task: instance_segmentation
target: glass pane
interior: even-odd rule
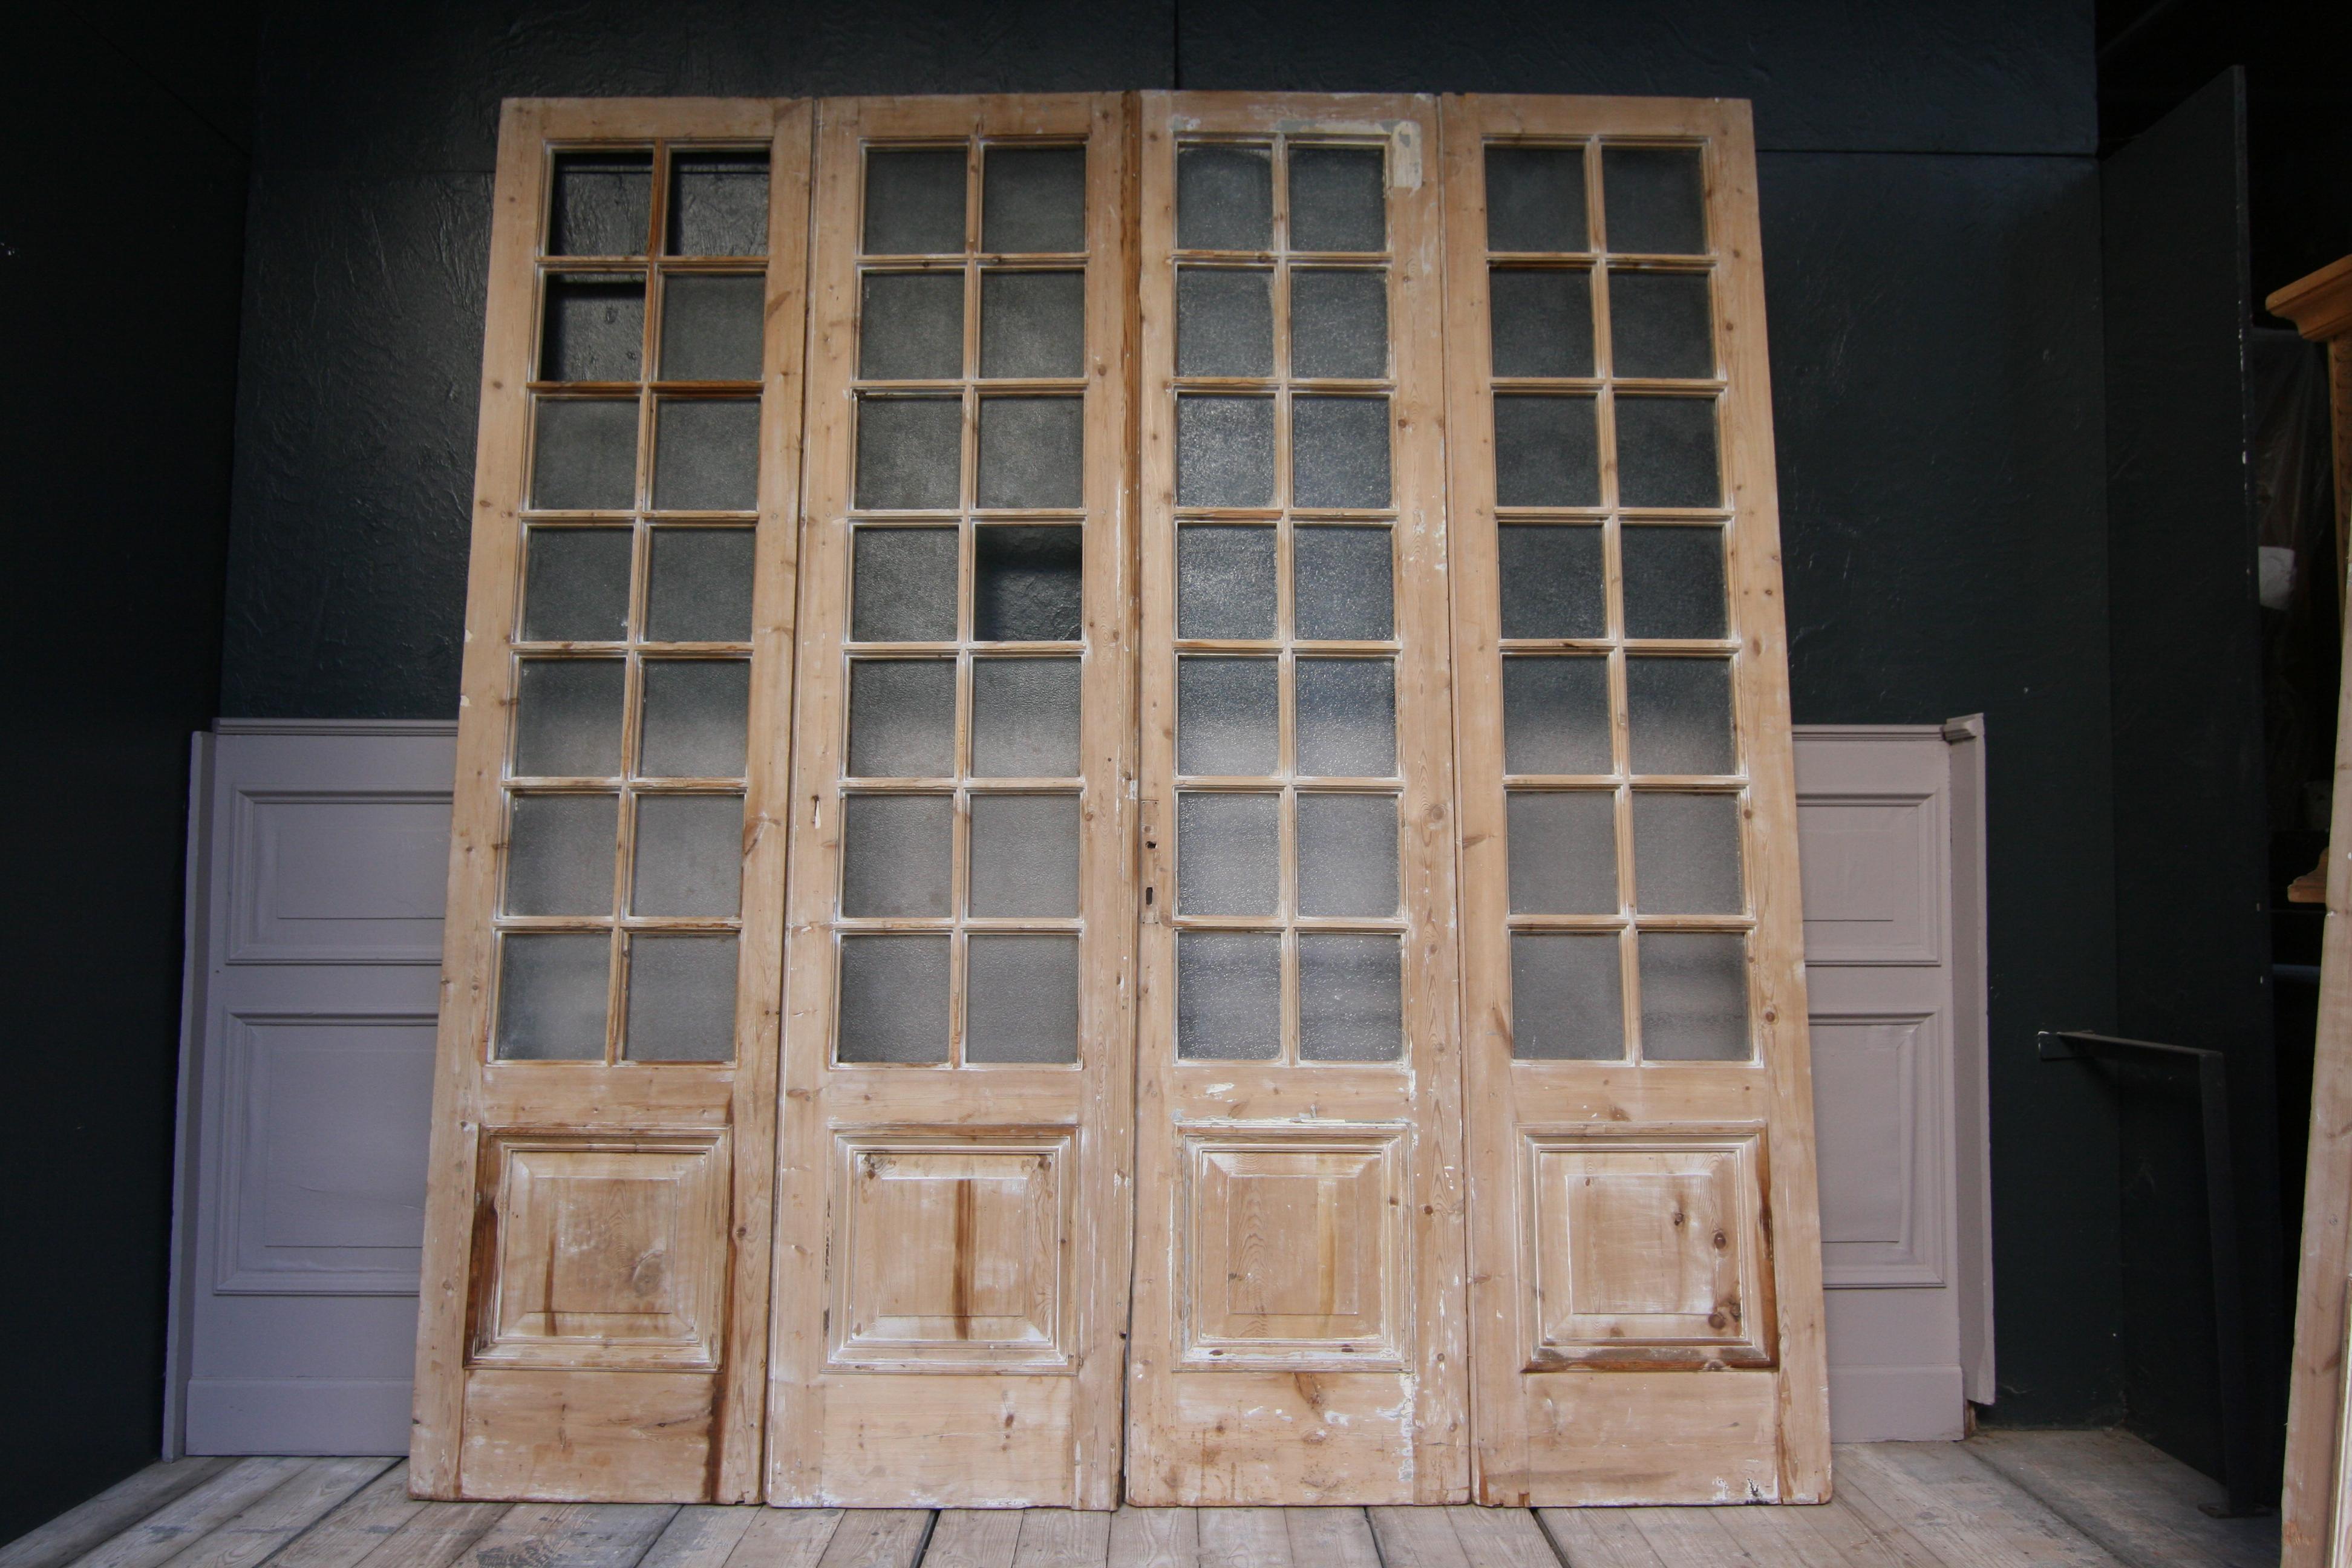
[[[951,912],[953,799],[946,795],[854,795],[844,798],[842,914],[851,917],[943,916]]]
[[[651,530],[647,638],[663,642],[747,642],[751,639],[757,537],[751,528],[664,528]]]
[[[650,777],[740,777],[744,773],[749,699],[749,663],[742,660],[647,660],[642,668],[644,712],[638,773]]]
[[[1698,254],[1706,251],[1704,178],[1697,147],[1603,147],[1602,159],[1608,245],[1612,252],[1643,254]]]
[[[1393,633],[1393,596],[1391,529],[1381,527],[1301,526],[1293,531],[1296,637],[1310,639],[1386,639]]]
[[[1297,772],[1309,776],[1389,777],[1396,772],[1394,671],[1391,659],[1302,658],[1296,661]]]
[[[969,906],[971,915],[982,917],[1065,917],[1078,914],[1079,805],[1076,795],[982,795],[971,797]]]
[[[502,938],[496,1057],[509,1060],[600,1060],[604,1057],[607,1019],[610,938],[601,933],[511,933]]]
[[[958,505],[962,413],[960,400],[951,397],[893,398],[866,396],[859,399],[855,504],[867,510],[947,510]]]
[[[1398,938],[1387,934],[1301,934],[1298,939],[1300,1025],[1299,1057],[1307,1061],[1382,1061],[1397,1059],[1402,1048],[1401,945]]]
[[[671,917],[732,917],[740,911],[744,846],[742,796],[733,795],[639,795],[631,902],[635,915]]]
[[[950,1026],[950,937],[943,935],[847,935],[841,938],[836,1059],[847,1063],[940,1064],[948,1059]]]
[[[736,997],[738,939],[734,934],[637,934],[630,937],[624,1056],[628,1060],[721,1062],[732,1058]]]
[[[1633,801],[1637,908],[1644,913],[1735,914],[1743,910],[1738,797],[1732,795],[1636,793]]]
[[[860,660],[851,661],[848,736],[848,773],[856,777],[943,777],[954,773],[956,668],[948,659]]]
[[[1069,778],[1079,774],[1080,665],[1075,658],[975,658],[972,664],[972,774],[983,777]]]
[[[1271,270],[1257,268],[1185,267],[1178,269],[1176,305],[1177,337],[1176,367],[1178,375],[1264,377],[1273,374]]]
[[[615,658],[591,660],[526,659],[520,662],[516,704],[515,775],[530,777],[611,777],[620,773],[625,666]]]
[[[1040,397],[997,396],[982,399],[980,407],[978,500],[981,507],[1017,509],[1076,508],[1082,504],[1082,400],[1075,396]]]
[[[968,939],[966,1061],[988,1063],[1069,1063],[1077,1060],[1079,942],[1065,936],[976,934]]]
[[[1086,251],[1085,201],[1086,151],[1083,147],[1017,148],[997,146],[987,149],[983,159],[982,249],[994,254],[1072,253]]]
[[[552,256],[635,256],[644,254],[648,236],[651,163],[650,153],[586,152],[555,155],[550,196],[551,229],[546,254]]]
[[[1304,508],[1384,508],[1391,500],[1389,404],[1385,397],[1300,396],[1293,400],[1293,504]]]
[[[576,529],[529,529],[522,636],[526,641],[616,641],[625,637],[633,548],[633,533],[623,528]]]
[[[864,250],[868,255],[959,254],[965,250],[966,153],[960,149],[869,151],[866,160]]]
[[[1271,398],[1249,396],[1185,395],[1178,398],[1178,504],[1188,507],[1264,507],[1272,504],[1274,490],[1274,404]]]
[[[1729,664],[1723,660],[1633,658],[1626,662],[1632,770],[1638,774],[1728,774],[1734,768]]]
[[[668,220],[668,250],[671,255],[703,257],[766,255],[768,225],[768,153],[763,151],[679,152],[673,154],[673,182]]]
[[[1583,151],[1579,147],[1525,147],[1490,144],[1486,150],[1486,197],[1489,249],[1500,252],[1580,252],[1589,249]]]
[[[1178,840],[1178,910],[1185,915],[1267,915],[1278,908],[1279,860],[1279,797],[1272,795],[1234,795],[1184,792],[1179,795]]]
[[[981,375],[991,378],[1076,377],[1084,374],[1084,274],[1076,271],[1012,272],[992,270],[982,274],[981,285]]]
[[[701,401],[663,400],[658,408],[653,502],[657,510],[750,511],[758,506],[757,491],[760,405],[752,400]]]
[[[1178,636],[1187,638],[1272,638],[1276,633],[1276,531],[1269,526],[1186,525],[1178,530]]]
[[[1499,395],[1495,396],[1496,504],[1504,506],[1593,506],[1600,502],[1596,400],[1589,396]]]
[[[510,915],[610,916],[614,903],[614,868],[618,820],[618,797],[609,795],[526,795],[513,797],[508,843],[505,912]]]
[[[1739,933],[1643,931],[1639,939],[1643,1055],[1649,1060],[1744,1060],[1749,1057],[1745,941]]]
[[[1293,146],[1288,153],[1289,248],[1295,251],[1378,251],[1386,248],[1384,153],[1378,148]]]
[[[863,279],[859,341],[859,376],[867,379],[953,379],[962,374],[964,286],[961,273],[868,272]]]
[[[1613,772],[1610,741],[1606,658],[1595,657],[1507,658],[1503,664],[1503,681],[1506,773],[1516,774],[1605,774]]]
[[[1291,273],[1290,332],[1291,373],[1299,377],[1379,378],[1389,374],[1386,275],[1382,271],[1301,268]]]
[[[1510,910],[1513,913],[1585,914],[1615,913],[1620,910],[1613,794],[1599,792],[1544,793],[1511,791],[1507,796],[1507,841]]]
[[[981,526],[974,532],[974,637],[983,641],[1077,641],[1083,635],[1083,533],[1075,526]]]
[[[1621,505],[1714,508],[1721,503],[1716,406],[1714,399],[1618,397],[1615,407]]]
[[[1200,144],[1181,148],[1177,163],[1179,248],[1264,251],[1272,247],[1271,158],[1267,149]]]
[[[1727,635],[1723,531],[1716,527],[1625,526],[1621,531],[1625,631],[1629,637],[1719,638]]]
[[[539,374],[542,380],[568,382],[636,381],[640,378],[645,307],[645,279],[638,275],[554,275],[546,280]]]
[[[758,380],[761,376],[765,277],[753,274],[738,276],[677,275],[665,279],[661,337],[661,374],[665,380]]]
[[[1199,776],[1271,776],[1277,768],[1277,663],[1268,658],[1183,658],[1178,665],[1178,773]]]
[[[638,416],[636,400],[562,400],[538,402],[532,465],[531,506],[545,510],[625,510],[634,506]]]
[[[1593,328],[1590,276],[1584,269],[1537,269],[1496,268],[1490,272],[1490,304],[1493,374],[1498,377],[1581,377],[1594,374]]]
[[[1507,638],[1596,638],[1607,635],[1601,528],[1594,525],[1507,524],[1498,528],[1501,635]]]
[[[1511,934],[1512,1055],[1518,1059],[1622,1059],[1624,1054],[1622,985],[1619,936],[1615,933],[1515,932]]]
[[[955,528],[866,528],[855,531],[851,637],[856,641],[954,641],[957,636],[959,534]]]
[[[1178,1052],[1183,1058],[1216,1059],[1271,1059],[1279,1055],[1282,1011],[1281,979],[1281,939],[1278,935],[1186,931],[1178,933]]]
[[[1612,370],[1620,377],[1708,377],[1716,373],[1708,274],[1612,269],[1609,280]]]
[[[1310,916],[1392,917],[1399,910],[1397,802],[1392,795],[1303,793],[1297,798],[1297,903],[1299,913]]]

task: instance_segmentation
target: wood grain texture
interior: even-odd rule
[[[237,1462],[94,1548],[78,1561],[85,1568],[153,1568],[177,1555],[278,1489],[312,1470],[317,1461],[294,1458],[248,1458]]]
[[[160,1462],[147,1467],[0,1547],[0,1568],[61,1568],[238,1464],[239,1460],[208,1456]]]

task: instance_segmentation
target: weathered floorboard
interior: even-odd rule
[[[949,1510],[939,1512],[923,1561],[923,1568],[1012,1568],[1022,1530],[1022,1512],[1009,1510]]]
[[[920,1554],[930,1526],[932,1512],[927,1510],[843,1510],[819,1564],[819,1568],[913,1568]]]
[[[2028,1492],[2071,1525],[2124,1559],[2180,1564],[2182,1568],[2273,1568],[2280,1557],[2277,1519],[2216,1519],[2192,1507],[2151,1507],[2166,1499],[2220,1503],[2226,1494],[2220,1485],[2145,1443],[2116,1432],[1987,1431],[1966,1446],[1979,1461]]]
[[[176,1500],[238,1462],[233,1458],[207,1457],[152,1464],[0,1548],[0,1568],[62,1568]]]
[[[1108,1559],[1109,1568],[1196,1568],[1201,1562],[1197,1510],[1121,1507],[1111,1518]],[[1281,1562],[1287,1562],[1286,1547]]]
[[[1361,1508],[1290,1508],[1282,1510],[1288,1535],[1289,1563],[1296,1568],[1382,1568],[1370,1527]]]
[[[168,1560],[173,1568],[251,1568],[304,1532],[392,1467],[392,1461],[381,1458],[320,1459],[256,1500],[207,1535]]]
[[[155,1568],[315,1463],[305,1458],[250,1458],[238,1462],[131,1527],[98,1546],[79,1560],[83,1568]]]

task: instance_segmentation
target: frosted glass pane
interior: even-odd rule
[[[953,641],[957,637],[959,535],[954,528],[867,528],[856,529],[854,538],[851,634],[853,641]]]
[[[869,255],[961,254],[965,250],[966,153],[960,149],[868,151],[866,158],[863,251]]]
[[[638,934],[630,937],[624,1057],[632,1061],[723,1062],[732,1058],[737,981],[738,938],[732,934]]]
[[[1581,377],[1594,374],[1593,324],[1589,273],[1581,269],[1537,269],[1496,268],[1490,272],[1492,374],[1498,377]]]
[[[960,401],[953,398],[886,398],[867,396],[859,399],[856,491],[857,507],[871,510],[945,510],[958,505],[962,416]]]
[[[1309,639],[1386,639],[1394,633],[1391,532],[1387,527],[1299,527],[1293,531],[1295,616],[1295,636]]]
[[[955,664],[946,659],[860,660],[851,661],[848,735],[848,773],[865,777],[944,777],[954,773]]]
[[[1177,335],[1177,374],[1190,376],[1271,376],[1273,370],[1271,271],[1260,268],[1185,267],[1178,269],[1176,306]]]
[[[1721,503],[1716,405],[1713,399],[1618,397],[1615,407],[1621,504],[1631,507],[1716,507]]]
[[[1594,525],[1507,524],[1498,529],[1501,636],[1507,638],[1598,638],[1608,633],[1601,528]]]
[[[1497,505],[1507,506],[1596,506],[1600,500],[1597,427],[1594,399],[1589,396],[1497,395],[1494,399]]]
[[[663,510],[749,511],[758,507],[757,490],[760,404],[751,400],[693,401],[663,400],[658,409],[653,506]]]
[[[1388,777],[1396,772],[1394,670],[1389,659],[1302,658],[1296,661],[1297,768],[1302,775]]]
[[[665,279],[661,333],[661,375],[666,381],[759,380],[762,370],[765,277],[752,275],[678,275]]]
[[[1564,914],[1615,913],[1620,910],[1613,794],[1601,792],[1543,793],[1513,791],[1507,795],[1507,839],[1510,910],[1514,913]]]
[[[645,253],[649,232],[651,157],[649,153],[587,152],[555,155],[550,195],[551,228],[546,254],[552,256],[637,256]]]
[[[1619,937],[1614,932],[1585,934],[1518,931],[1511,935],[1512,1032],[1513,1056],[1519,1059],[1622,1059],[1624,1055],[1622,983]]]
[[[1178,636],[1187,638],[1272,638],[1276,633],[1276,531],[1269,526],[1186,525],[1178,530]]]
[[[978,497],[981,507],[1017,509],[1071,509],[1082,505],[1082,400],[1075,396],[1054,397],[1002,396],[982,398],[980,407]]]
[[[572,529],[532,528],[528,532],[522,637],[528,641],[618,641],[625,637],[633,549],[633,533],[625,528]]]
[[[1490,145],[1486,149],[1486,195],[1489,249],[1503,252],[1580,252],[1588,249],[1583,152],[1579,147],[1529,147]]]
[[[1290,332],[1291,374],[1299,377],[1379,378],[1388,374],[1388,306],[1384,271],[1301,268],[1291,272]]]
[[[505,912],[511,915],[607,916],[613,912],[618,797],[610,795],[516,795],[512,802],[506,868]]]
[[[1721,659],[1628,658],[1626,670],[1633,772],[1650,774],[1728,774],[1734,768],[1729,665]]]
[[[678,152],[673,155],[673,182],[668,221],[668,250],[671,255],[702,257],[765,255],[768,247],[768,153],[763,151],[727,151],[723,152]]]
[[[740,777],[744,773],[749,699],[749,663],[742,660],[647,660],[642,669],[644,712],[638,773],[649,777]]]
[[[679,917],[732,917],[740,911],[744,847],[742,796],[733,795],[644,795],[638,796],[631,906],[636,915]]]
[[[545,284],[540,375],[542,380],[570,382],[637,381],[641,372],[646,284],[641,275],[550,275]]]
[[[1625,630],[1629,637],[1719,638],[1727,635],[1723,530],[1716,527],[1628,526],[1621,531]]]
[[[859,375],[866,379],[953,379],[962,374],[964,281],[961,273],[868,272],[863,279],[859,342]]]
[[[1193,145],[1180,149],[1177,164],[1179,248],[1266,251],[1272,245],[1271,161],[1269,152],[1263,148]]]
[[[1178,503],[1187,507],[1266,507],[1274,496],[1274,403],[1271,398],[1249,396],[1185,395],[1178,398]]]
[[[845,916],[940,916],[950,913],[953,800],[948,795],[856,795],[844,798],[842,913]]]
[[[518,679],[514,773],[518,776],[572,777],[611,777],[620,773],[625,668],[619,659],[579,660],[528,659],[520,661]]]
[[[1609,279],[1612,372],[1620,377],[1708,377],[1716,372],[1708,275],[1705,273],[1630,271],[1612,269]]]
[[[1401,943],[1394,935],[1303,934],[1298,938],[1300,1059],[1310,1061],[1384,1061],[1397,1059],[1402,1049]]]
[[[1084,274],[1075,271],[991,271],[982,274],[981,288],[981,375],[991,378],[1074,377],[1084,374]]]
[[[1271,776],[1278,763],[1277,719],[1278,664],[1268,658],[1183,658],[1178,665],[1178,773],[1192,775]]]
[[[1704,178],[1697,147],[1603,147],[1602,163],[1608,246],[1612,252],[1641,254],[1698,254],[1706,250]]]
[[[1633,802],[1637,908],[1644,913],[1733,914],[1743,910],[1738,798],[1733,795],[1636,793]]]
[[[1310,916],[1393,916],[1399,908],[1397,801],[1392,795],[1303,793],[1297,799],[1297,905],[1300,913]]]
[[[635,505],[638,405],[635,399],[541,399],[537,405],[532,465],[531,506],[545,510],[625,510]]]
[[[1738,933],[1644,931],[1639,939],[1643,1056],[1651,1060],[1745,1060],[1749,1057],[1745,939]]]
[[[1288,155],[1289,248],[1295,251],[1377,251],[1386,248],[1384,153],[1378,148],[1292,146]]]
[[[988,526],[975,529],[973,637],[982,641],[1078,641],[1083,636],[1083,530],[1075,526]]]
[[[973,660],[972,774],[983,777],[1067,778],[1078,775],[1081,708],[1079,661],[1074,658],[977,658]]]
[[[1266,934],[1187,931],[1178,933],[1178,994],[1177,1043],[1181,1058],[1212,1059],[1270,1059],[1279,1055],[1282,1014],[1280,936]]]
[[[1293,399],[1293,502],[1302,508],[1383,508],[1391,500],[1389,404],[1385,397],[1301,397]]]
[[[1079,805],[1076,795],[979,795],[971,798],[969,912],[979,917],[1062,917],[1078,914]]]
[[[1178,910],[1185,915],[1263,915],[1275,913],[1278,905],[1279,861],[1279,797],[1272,795],[1234,795],[1185,792],[1179,795],[1178,837]]]
[[[1082,147],[1018,148],[989,147],[983,158],[982,249],[996,254],[1083,252],[1087,247],[1085,219],[1086,150]]]
[[[1068,1063],[1077,1060],[1079,941],[1072,936],[976,934],[969,938],[965,1060],[984,1063]]]
[[[610,939],[603,933],[530,933],[508,935],[501,939],[497,1057],[507,1060],[598,1060],[604,1057],[607,1020]]]
[[[647,637],[654,641],[748,642],[751,638],[757,538],[751,528],[664,528],[652,531]]]
[[[1503,660],[1503,680],[1506,773],[1517,774],[1590,774],[1612,773],[1606,659],[1595,657],[1513,658]]]
[[[846,1063],[940,1064],[948,1060],[950,1028],[950,938],[944,935],[845,935],[841,940],[835,1059]]]

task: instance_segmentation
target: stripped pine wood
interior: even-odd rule
[[[79,1560],[82,1568],[156,1568],[278,1488],[311,1468],[317,1461],[296,1458],[254,1458],[241,1461],[178,1498],[133,1527],[100,1544]]]
[[[1993,1431],[1981,1432],[1969,1448],[1978,1461],[2029,1493],[2074,1527],[2127,1560],[2166,1562],[2189,1568],[2274,1568],[2280,1552],[2274,1521],[2218,1519],[2193,1509],[2158,1515],[2143,1506],[2150,1483],[2179,1489],[2195,1502],[2220,1503],[2223,1489],[2174,1461],[2157,1468],[2146,1461],[2147,1448],[2111,1433],[2053,1433]]]
[[[1023,1512],[1010,1510],[943,1510],[939,1512],[924,1558],[925,1568],[1012,1568],[1022,1531]]]
[[[842,1510],[816,1568],[913,1568],[919,1561],[934,1515],[929,1510]]]
[[[61,1568],[240,1462],[232,1458],[209,1457],[184,1458],[152,1464],[0,1548],[0,1568]]]
[[[1112,1517],[1108,1562],[1110,1568],[1193,1568],[1201,1562],[1197,1511],[1179,1509],[1149,1509],[1122,1506]]]

